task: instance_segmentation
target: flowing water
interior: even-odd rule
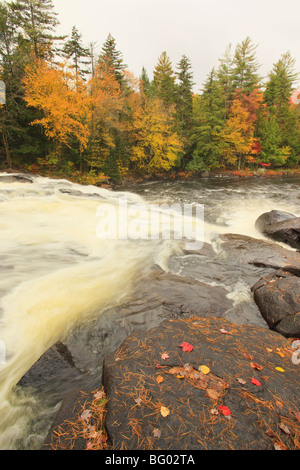
[[[99,215],[109,208],[114,217],[120,213],[120,201],[126,199],[128,207],[140,207],[140,218],[146,219],[149,204],[204,204],[204,224],[203,241],[211,242],[218,233],[238,233],[258,238],[264,238],[255,228],[255,220],[261,213],[274,209],[284,210],[299,216],[299,178],[258,179],[211,178],[194,181],[166,182],[150,182],[134,186],[120,192],[88,186],[76,185],[64,180],[58,180],[27,175],[17,181],[13,175],[1,174],[0,179],[0,227],[1,233],[0,258],[0,449],[38,448],[58,406],[16,387],[21,378],[49,347],[71,334],[76,325],[91,322],[115,305],[120,305],[142,276],[147,276],[154,264],[167,271],[169,267],[168,260],[173,254],[180,254],[181,242],[153,236],[151,240],[114,237],[107,239],[98,236]],[[249,293],[238,279],[231,280],[235,288],[230,288],[230,277],[226,284],[232,299],[248,299]],[[210,282],[215,282],[211,265]],[[103,314],[103,322],[109,323],[109,318]],[[136,213],[132,212],[131,218],[136,221]],[[174,272],[181,273],[178,264]]]

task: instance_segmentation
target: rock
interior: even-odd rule
[[[262,315],[268,324],[270,328],[287,337],[300,337],[300,270],[296,270],[292,268],[290,272],[286,270],[280,270],[259,280],[252,288],[254,295],[254,299],[257,304]]]
[[[1,174],[0,177],[0,182],[9,183],[14,183],[18,182],[25,183],[33,183],[33,181],[30,176],[21,174]]]
[[[220,248],[228,256],[235,258],[238,263],[250,264],[278,269],[288,266],[300,267],[300,253],[292,251],[272,242],[266,240],[262,240],[238,234],[224,234],[219,236],[220,242],[221,240]]]
[[[255,225],[256,228],[268,237],[276,241],[282,242],[287,244],[294,248],[300,248],[300,218],[290,213],[276,210],[271,211],[263,214],[256,220]]]
[[[77,379],[81,376],[81,372],[76,367],[72,357],[66,345],[60,342],[57,342],[44,353],[41,357],[26,373],[20,380],[17,385],[20,387],[29,387],[35,390],[44,391],[51,389],[54,385],[55,389],[53,397],[58,396],[64,397],[65,394],[75,386],[77,387]]]
[[[223,319],[192,317],[188,319],[169,319],[147,333],[135,332],[113,354],[106,357],[104,362],[103,381],[108,402],[105,425],[110,439],[110,447],[114,450],[247,450],[271,450],[275,448],[292,449],[299,448],[300,425],[299,420],[300,398],[299,389],[299,367],[291,361],[292,350],[290,342],[278,333],[260,328],[234,324]],[[194,346],[190,352],[185,352],[181,346],[184,341]],[[203,373],[197,370],[202,364],[210,368]],[[277,347],[282,352],[282,356],[276,355]],[[223,415],[222,410],[230,412],[228,416]],[[169,356],[164,359],[160,356],[164,353]],[[252,384],[251,379],[258,380]]]
[[[290,220],[287,220],[270,225],[264,229],[264,234],[267,236],[279,242],[282,242],[291,246],[291,247],[299,249],[300,247],[300,217],[297,217]]]
[[[260,231],[263,233],[266,228],[267,227],[276,223],[295,218],[296,216],[290,213],[282,211],[276,210],[271,210],[271,211],[264,213],[260,216],[258,218],[255,223],[255,227]]]

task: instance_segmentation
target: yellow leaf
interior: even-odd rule
[[[204,365],[203,365],[201,366],[200,366],[199,370],[204,374],[206,375],[207,374],[210,372],[210,368]]]
[[[182,375],[177,375],[176,377],[180,379],[183,379],[185,377]]]
[[[278,351],[275,352],[282,357],[284,357],[284,354],[282,352]]]
[[[170,411],[169,409],[163,406],[161,406],[161,410],[160,411],[162,416],[165,417],[169,415]]]
[[[269,352],[272,352],[273,350],[269,348],[267,348],[265,349]]]
[[[275,367],[276,370],[280,372],[284,372],[284,369],[280,367]]]

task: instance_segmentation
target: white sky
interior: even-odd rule
[[[60,24],[58,32],[69,35],[74,24],[82,34],[84,45],[96,41],[99,52],[109,33],[115,38],[118,50],[122,52],[124,61],[130,71],[139,76],[144,65],[150,78],[161,52],[166,51],[175,69],[182,55],[185,54],[190,58],[194,75],[195,91],[199,91],[212,68],[218,66],[218,59],[223,55],[228,44],[232,43],[232,50],[248,35],[257,46],[257,59],[262,66],[259,73],[266,75],[271,70],[273,63],[278,61],[282,53],[289,51],[296,60],[296,67],[300,72],[300,0],[146,0],[53,0],[55,10],[59,15]]]

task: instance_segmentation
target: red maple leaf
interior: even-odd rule
[[[191,352],[194,348],[193,345],[192,345],[187,342],[184,342],[179,346],[182,347],[182,350],[185,351]]]
[[[253,384],[257,386],[261,386],[261,384],[257,379],[253,378],[250,379],[250,380],[252,384]]]
[[[225,416],[229,416],[231,413],[230,409],[226,406],[221,406],[221,404],[219,407],[219,411]]]

